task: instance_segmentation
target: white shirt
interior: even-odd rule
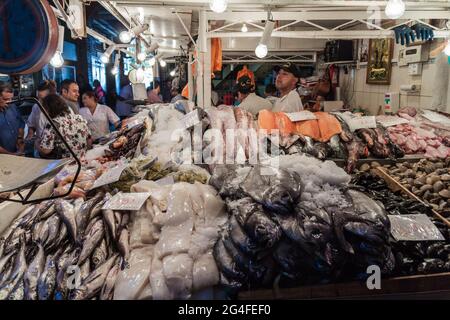
[[[237,106],[251,113],[255,116],[263,109],[272,110],[272,103],[268,100],[258,96],[254,93],[251,93]]]
[[[87,121],[92,137],[94,140],[107,135],[110,133],[109,127],[109,123],[116,124],[120,119],[108,106],[97,104],[94,114],[86,107],[80,109],[80,115]]]
[[[267,100],[271,102],[273,106],[275,105],[276,101],[280,100],[279,99],[278,97],[273,96],[269,96],[265,98],[267,99]]]
[[[297,112],[303,110],[303,107],[301,99],[296,89],[292,89],[288,94],[283,97],[280,98],[275,102],[274,107],[272,110],[274,112],[286,112],[284,113]]]

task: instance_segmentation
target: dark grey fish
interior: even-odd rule
[[[115,214],[113,210],[102,210],[103,219],[105,223],[109,230],[112,239],[115,240],[117,235],[116,223],[115,218]]]
[[[93,298],[94,296],[98,294],[104,285],[109,272],[115,263],[117,259],[117,255],[110,258],[98,268],[91,273],[82,283],[81,288],[74,290],[73,294],[71,295],[71,299],[76,300],[84,300]]]
[[[45,257],[44,250],[43,246],[39,243],[37,243],[38,250],[34,258],[28,267],[27,271],[26,271],[24,279],[25,283],[25,295],[28,300],[37,300],[37,283],[40,276],[44,270],[45,266]]]
[[[52,216],[52,215],[56,213],[55,206],[55,200],[50,200],[46,201],[44,206],[42,208],[39,215],[38,214],[39,220],[45,220]]]
[[[71,237],[74,241],[77,239],[77,226],[75,217],[74,206],[72,205],[67,201],[58,199],[55,204],[55,208],[59,216],[65,224]]]
[[[48,235],[43,243],[44,247],[48,248],[52,245],[57,238],[59,234],[58,233],[60,227],[61,221],[61,220],[58,215],[54,215],[47,219],[48,231]]]
[[[86,231],[86,228],[90,220],[91,212],[96,204],[101,201],[104,196],[104,194],[103,193],[99,193],[91,199],[83,203],[80,209],[76,214],[76,220],[78,235],[78,241],[80,244]]]
[[[56,284],[56,264],[55,260],[56,258],[56,254],[52,256],[47,256],[45,267],[44,271],[39,278],[37,286],[38,298],[40,300],[48,300],[52,299],[54,292]]]
[[[91,255],[94,250],[99,244],[102,239],[103,239],[104,233],[103,221],[100,219],[93,225],[88,234],[86,234],[79,260],[78,264],[80,265],[84,263],[86,259],[88,259]]]
[[[94,251],[92,255],[92,259],[93,269],[96,269],[107,260],[108,256],[108,251],[105,238],[103,239],[98,247],[94,249]]]
[[[222,239],[221,238],[215,243],[213,254],[218,266],[219,270],[230,280],[244,281],[248,278],[245,273],[237,267],[236,263],[229,254],[225,247]]]
[[[0,281],[1,281],[3,274],[4,276],[3,272],[11,258],[12,257],[13,257],[16,252],[11,252],[3,256],[0,260]]]
[[[108,199],[109,198],[104,197],[103,199],[94,206],[91,212],[89,220],[91,220],[95,218],[96,217],[100,216],[102,213],[102,208]]]

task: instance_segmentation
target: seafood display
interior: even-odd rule
[[[387,172],[414,194],[429,204],[435,210],[439,212],[446,217],[450,217],[450,158],[447,158],[445,161],[436,159],[432,160],[423,159],[415,163],[399,163],[393,166],[385,166]]]
[[[427,214],[433,223],[439,230],[444,237],[446,241],[397,241],[391,237],[390,241],[392,246],[392,250],[395,256],[395,264],[394,275],[408,275],[446,272],[450,272],[450,228],[434,216],[430,211],[429,207],[425,206],[413,199],[408,199],[397,193],[392,192],[388,187],[385,181],[378,177],[367,172],[357,175],[351,182],[360,187],[359,190],[367,194],[374,200],[383,203],[386,210],[390,215],[415,214]]]
[[[332,162],[327,162],[323,168],[310,163],[309,159],[320,161],[304,156],[289,156],[285,161],[280,161],[282,169],[257,166],[251,167],[217,168],[209,181],[226,200],[227,208],[230,214],[228,227],[223,230],[214,248],[214,255],[221,273],[221,283],[232,289],[267,287],[273,286],[275,280],[282,286],[294,286],[302,284],[321,283],[364,277],[367,265],[376,264],[381,267],[383,274],[390,274],[395,266],[394,259],[389,243],[390,223],[385,210],[376,202],[357,190],[348,189],[346,184],[351,178]],[[319,186],[332,195],[324,198],[326,192],[316,195],[311,193]],[[329,166],[339,174],[326,177]],[[307,179],[321,171],[324,173],[314,180]],[[297,167],[292,168],[291,163],[300,163]],[[273,171],[269,176],[267,170]]]
[[[27,208],[20,217],[16,219],[2,237],[0,255],[0,299],[26,300],[101,299],[112,299],[111,293],[114,282],[107,275],[126,265],[129,254],[127,223],[127,213],[101,210],[102,206],[111,195],[98,193],[86,201],[80,198],[73,201],[60,199],[47,201]]]
[[[119,271],[115,285],[114,294],[114,299],[120,300],[127,299],[188,299],[194,294],[218,284],[219,280],[219,274],[212,252],[213,246],[219,235],[219,227],[227,221],[227,217],[223,202],[213,187],[196,182],[192,184],[182,182],[162,186],[152,181],[142,180],[131,188],[136,192],[149,192],[150,196],[143,208],[131,217],[130,228],[130,249],[129,268]]]

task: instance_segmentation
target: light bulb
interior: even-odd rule
[[[103,54],[100,59],[103,64],[107,64],[109,61],[109,56],[105,54]]]
[[[258,44],[258,45],[255,50],[255,55],[259,58],[263,58],[267,55],[268,51],[268,49],[266,45],[262,44]]]
[[[444,53],[448,56],[450,56],[450,38],[447,42],[447,44],[445,48],[444,49]]]
[[[397,19],[401,17],[404,14],[405,10],[405,5],[402,0],[389,0],[385,8],[385,15],[392,19]]]
[[[210,0],[210,4],[209,5],[211,10],[217,13],[221,13],[225,11],[227,7],[227,1],[225,0]]]
[[[165,60],[161,59],[159,63],[160,63],[160,66],[164,68],[165,66],[166,68],[167,62],[166,64]]]
[[[119,34],[119,38],[122,43],[130,43],[131,39],[132,39],[132,35],[130,31],[123,31]]]
[[[147,56],[145,52],[141,52],[137,55],[137,59],[142,62],[143,61],[145,60]]]
[[[144,82],[145,74],[144,70],[142,68],[138,68],[136,71],[136,78],[137,82],[141,83]]]
[[[155,59],[153,56],[149,61],[150,66],[154,66],[155,64]]]
[[[112,76],[113,75],[117,75],[119,71],[117,67],[113,67],[111,71]]]
[[[56,51],[56,52],[50,61],[50,64],[55,68],[59,68],[64,64],[64,60],[60,51]]]
[[[170,76],[174,77],[176,73],[175,70],[173,70],[170,72]]]
[[[241,32],[246,33],[244,32],[248,32],[248,29],[245,23],[244,23],[241,29]]]

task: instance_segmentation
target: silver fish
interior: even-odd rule
[[[108,273],[107,277],[101,291],[100,298],[100,300],[111,300],[113,296],[114,293],[115,283],[120,269],[119,264],[116,263],[111,269]]]
[[[123,228],[121,232],[117,243],[119,251],[123,258],[127,261],[129,256],[129,234],[127,228]]]
[[[106,241],[107,240],[103,239],[98,247],[94,249],[94,251],[92,255],[92,259],[93,269],[97,268],[105,262],[108,257],[108,252],[107,248]]]
[[[94,250],[98,245],[102,239],[104,235],[104,231],[103,222],[101,219],[95,223],[89,231],[89,232],[86,236],[80,256],[79,263],[79,265],[85,262],[86,259],[91,255]]]
[[[88,234],[92,228],[94,224],[95,225],[101,218],[99,217],[95,217],[97,218],[92,219],[89,223],[87,227],[86,226],[85,234]]]
[[[127,226],[129,222],[129,217],[130,219],[129,213],[124,212],[124,213],[121,214],[121,220],[119,225],[119,229],[121,230],[126,227],[127,227]]]
[[[0,288],[0,300],[7,300],[10,295],[17,287],[18,283],[22,280],[22,277],[17,277],[16,279],[10,280],[4,285]]]
[[[61,220],[58,215],[54,215],[47,220],[48,228],[48,236],[46,240],[45,241],[44,246],[47,247],[51,246],[57,238],[59,234],[58,233],[60,227],[61,221]]]
[[[16,285],[11,292],[8,298],[10,300],[24,300],[25,296],[25,288],[23,276],[21,276],[20,279]]]
[[[38,216],[40,220],[45,220],[52,216],[56,212],[54,204],[55,202],[55,200],[48,200],[45,205],[40,212],[40,213]]]
[[[75,266],[77,262],[79,254],[79,249],[73,251],[67,256],[65,256],[63,262],[61,257],[59,260],[57,265],[62,265],[58,269],[57,275],[56,276],[56,280],[55,299],[58,300],[66,299],[68,292],[68,278],[70,275],[68,271],[69,266]]]
[[[38,281],[37,288],[38,296],[39,300],[48,300],[52,298],[55,287],[56,281],[56,267],[55,258],[56,254],[53,256],[48,256],[46,260],[45,268]]]
[[[9,234],[8,238],[5,239],[4,255],[16,249],[20,244],[20,240],[22,236],[25,236],[25,231],[23,228],[17,227],[14,231]]]
[[[25,209],[25,213],[24,213],[19,217],[20,221],[18,225],[18,226],[23,228],[26,229],[30,227],[34,221],[34,220],[39,212],[40,206],[41,205],[34,205]]]
[[[117,229],[116,230],[115,214],[113,210],[103,210],[102,213],[105,223],[108,228],[111,235],[114,240],[116,239]]]
[[[6,278],[3,286],[0,290],[0,300],[4,300],[8,298],[11,293],[17,289],[17,286],[22,279],[27,267],[26,265],[25,250],[25,245],[26,245],[24,236],[21,236],[21,247],[19,252],[16,257],[15,262],[10,275]]]
[[[91,212],[90,217],[89,219],[91,220],[96,217],[102,214],[102,208],[104,204],[105,204],[108,199],[109,198],[104,198],[94,206]]]
[[[78,239],[80,243],[82,239],[82,237],[85,233],[91,214],[91,212],[96,204],[103,198],[103,193],[98,193],[96,196],[89,200],[83,203],[83,204],[80,209],[76,214],[76,221],[79,239]]]
[[[76,215],[77,215],[81,208],[81,207],[84,203],[85,202],[83,198],[78,198],[76,199],[75,199],[73,203],[75,214]]]
[[[117,259],[117,255],[115,255],[109,259],[98,268],[91,273],[83,282],[80,288],[75,290],[72,295],[70,299],[77,300],[84,300],[93,298],[101,290],[104,285],[109,272]]]
[[[40,221],[36,223],[35,223],[32,228],[32,240],[33,242],[37,242],[40,241],[39,236],[43,226],[46,222],[44,221]]]
[[[3,274],[2,273],[10,259],[15,253],[16,252],[11,252],[7,254],[0,259],[0,280]]]
[[[44,270],[45,264],[45,256],[43,246],[38,242],[38,251],[29,266],[25,274],[24,280],[25,282],[25,295],[28,300],[37,300],[37,283],[40,276]]]
[[[81,281],[84,281],[89,275],[91,271],[90,265],[90,261],[91,260],[87,259],[84,264],[80,266],[80,271]]]
[[[57,213],[62,220],[65,224],[73,240],[77,240],[77,226],[75,216],[74,207],[67,201],[58,199],[55,204],[55,206]]]

